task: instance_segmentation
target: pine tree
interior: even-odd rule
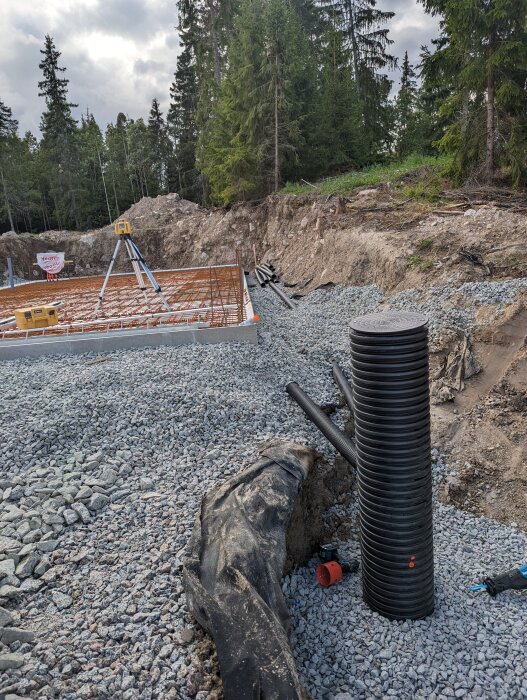
[[[192,0],[179,0],[179,23],[178,30],[182,49],[178,57],[174,81],[170,89],[171,103],[167,118],[168,129],[174,144],[174,156],[170,163],[169,174],[169,188],[178,192],[184,198],[199,202],[203,197],[203,187],[202,176],[196,167],[196,154],[198,131],[196,120],[199,92],[196,59],[199,32],[197,10]]]
[[[442,148],[454,153],[455,174],[460,178],[477,176],[489,183],[494,181],[497,169],[504,167],[515,183],[525,182],[527,178],[527,43],[527,0],[421,0],[429,12],[442,15],[442,27],[445,39],[444,46],[435,56],[436,61],[442,60],[455,87],[453,95],[447,98],[442,105],[442,114],[453,120],[441,141]]]
[[[57,64],[61,55],[50,36],[46,35],[44,48],[41,52],[43,58],[39,65],[43,73],[43,80],[38,83],[39,95],[45,98],[46,110],[42,115],[40,128],[43,136],[40,150],[41,170],[48,197],[53,201],[56,221],[60,227],[75,224],[76,228],[80,226],[78,205],[79,191],[79,159],[77,137],[77,123],[72,116],[71,109],[77,106],[69,102],[67,97],[69,80],[60,76],[67,70]]]

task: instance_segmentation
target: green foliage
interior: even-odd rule
[[[196,153],[198,137],[197,114],[199,94],[199,88],[197,72],[197,49],[199,42],[198,12],[192,0],[179,0],[179,34],[181,50],[178,56],[174,81],[170,89],[171,103],[167,118],[168,130],[174,144],[173,155],[168,168],[168,184],[171,191],[176,191],[184,198],[198,200],[203,198],[203,180],[201,172],[196,168]]]
[[[80,228],[97,227],[105,225],[112,221],[108,209],[103,171],[103,165],[106,159],[105,147],[102,133],[93,115],[88,113],[81,121],[81,127],[77,135],[79,158],[79,176],[82,183],[78,204]]]
[[[303,128],[306,119],[307,101],[313,81],[308,42],[298,16],[287,0],[243,0],[236,28],[236,33],[228,52],[228,68],[208,128],[201,136],[199,163],[209,182],[212,202],[229,204],[237,200],[260,196],[277,187],[280,180],[298,171],[302,150],[306,143]]]
[[[414,153],[426,153],[429,148],[429,120],[423,95],[417,87],[417,76],[406,51],[403,63],[400,87],[395,104],[395,120],[396,142],[395,152],[398,158],[404,158]]]
[[[441,158],[416,155],[414,154],[400,162],[396,162],[386,165],[371,166],[358,171],[353,171],[337,177],[328,178],[317,183],[316,188],[303,184],[289,183],[280,191],[284,194],[304,194],[309,193],[349,195],[358,187],[371,186],[385,182],[399,179],[421,168],[429,168],[440,173],[450,161],[449,158]]]
[[[320,58],[322,66],[319,75],[314,117],[310,138],[310,157],[306,160],[305,177],[322,175],[364,166],[370,158],[368,140],[362,125],[362,108],[356,83],[353,79],[347,50],[345,49],[343,32],[331,29],[323,36],[323,45]]]
[[[77,123],[72,116],[71,108],[76,106],[67,100],[68,80],[62,77],[66,69],[57,63],[61,55],[51,37],[46,35],[44,49],[40,51],[43,57],[39,66],[43,74],[43,79],[38,83],[39,95],[45,98],[46,109],[42,115],[41,122],[42,139],[39,151],[39,165],[45,199],[49,208],[54,211],[55,224],[62,228],[74,226],[80,228],[79,207],[82,187],[79,171],[79,147],[77,129]]]
[[[525,88],[527,80],[527,0],[421,0],[429,12],[442,15],[442,36],[435,53],[425,56],[425,74],[429,85],[447,85],[451,88],[441,101],[440,116],[446,123],[446,131],[437,143],[441,149],[454,155],[452,174],[458,181],[470,178],[492,182],[498,170],[505,173],[514,184],[527,183],[527,92]]]
[[[426,272],[434,266],[434,261],[428,258],[424,258],[419,255],[415,254],[408,257],[407,266],[411,271],[416,269],[422,272]]]
[[[428,237],[419,241],[418,246],[417,246],[420,251],[425,251],[430,249],[433,245],[433,238],[429,237]]]
[[[387,52],[392,43],[386,25],[396,14],[380,10],[376,7],[376,0],[323,0],[320,4],[329,24],[340,31],[344,39],[344,46],[347,51],[351,74],[360,104],[362,128],[362,137],[365,141],[369,162],[378,161],[391,147],[394,112],[388,98],[392,84],[384,71],[396,68],[397,60]]]

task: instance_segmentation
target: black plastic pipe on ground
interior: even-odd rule
[[[260,265],[258,265],[257,268],[264,277],[264,278],[269,279],[274,279],[274,274],[270,270],[266,269]]]
[[[355,447],[353,443],[328,417],[322,410],[299,386],[295,381],[286,385],[286,390],[289,395],[302,409],[306,415],[322,433],[326,438],[335,448],[351,465],[355,466],[357,457]]]
[[[351,324],[352,378],[360,521],[361,563],[364,599],[371,609],[390,619],[421,619],[434,611],[434,578],[428,345],[428,330],[426,317],[416,313],[386,312],[355,318]]]
[[[296,307],[295,303],[271,281],[268,282],[269,286],[280,298],[291,310],[295,309]]]
[[[335,381],[342,393],[351,412],[353,413],[353,391],[343,371],[337,363],[333,363],[332,368],[333,377]]]
[[[273,269],[266,265],[262,264],[261,263],[258,267],[263,271],[267,273],[270,277],[276,277],[274,269]]]
[[[257,269],[255,269],[255,276],[261,288],[262,287],[265,285],[265,281],[263,276],[261,272]]]

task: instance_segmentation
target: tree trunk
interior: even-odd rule
[[[495,151],[495,86],[494,77],[490,69],[487,81],[487,115],[486,138],[486,151],[485,174],[485,178],[488,183],[492,183],[494,179]]]
[[[103,169],[101,155],[97,146],[97,152],[99,164],[103,185],[109,218],[109,223],[112,224],[112,218],[109,201],[105,178]]]
[[[113,192],[115,200],[116,212],[117,219],[120,215],[120,210],[119,205],[116,188],[114,176],[112,171],[112,180]]]
[[[352,49],[352,55],[354,75],[360,97],[362,96],[359,81],[359,49],[355,29],[355,19],[352,6],[348,0],[349,26],[349,34],[351,39]]]
[[[274,91],[274,191],[277,192],[279,185],[279,134],[278,111],[278,56],[276,60],[275,90]]]
[[[214,4],[214,0],[209,0],[208,3],[209,11],[210,33],[210,39],[213,53],[214,71],[214,77],[216,85],[219,86],[221,81],[221,61],[217,30],[216,26],[217,14]]]
[[[13,220],[11,208],[9,201],[6,184],[5,182],[4,173],[2,168],[0,168],[0,177],[1,177],[4,196],[7,211],[11,229],[13,231],[15,231],[14,221]]]

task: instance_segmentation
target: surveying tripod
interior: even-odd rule
[[[148,267],[145,260],[131,236],[131,226],[129,222],[124,220],[118,220],[115,225],[115,233],[119,237],[107,272],[100,292],[97,305],[95,311],[97,313],[103,303],[106,287],[110,277],[118,254],[123,241],[140,289],[143,293],[146,301],[148,301],[145,284],[142,273],[146,275],[153,289],[158,295],[163,305],[167,311],[173,311],[162,291],[160,286],[152,273]]]

